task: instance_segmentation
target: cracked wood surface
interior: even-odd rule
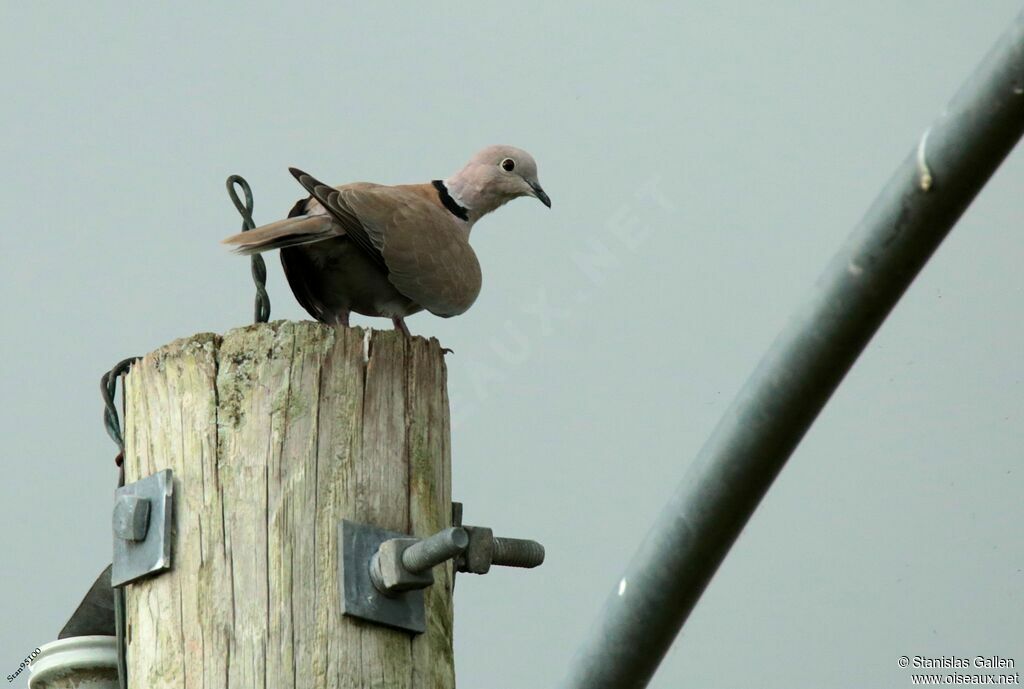
[[[126,481],[131,482],[168,467],[175,471],[175,523],[172,572],[126,586],[129,684],[148,689],[440,688],[453,686],[451,566],[435,568],[435,585],[426,592],[427,633],[414,636],[340,615],[336,528],[343,517],[423,537],[450,525],[450,438],[445,363],[437,340],[403,339],[398,333],[334,328],[310,322],[278,322],[235,329],[222,337],[207,333],[172,342],[135,364],[125,381]]]

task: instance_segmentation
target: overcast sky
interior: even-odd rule
[[[470,522],[544,542],[549,560],[538,571],[500,571],[460,582],[456,600],[456,666],[461,687],[514,688],[554,686],[655,514],[761,355],[899,162],[1021,7],[1011,0],[867,2],[507,3],[364,3],[272,4],[7,2],[0,6],[0,166],[2,337],[0,530],[3,576],[0,677],[56,634],[109,556],[113,449],[100,424],[99,375],[119,359],[200,331],[222,332],[251,320],[249,264],[217,243],[240,224],[222,188],[227,174],[243,173],[255,188],[257,222],[281,218],[302,194],[286,168],[297,164],[325,181],[416,182],[446,176],[482,145],[507,142],[533,152],[554,209],[520,199],[480,223],[472,236],[486,277],[476,306],[458,319],[412,316],[409,327],[450,347],[454,491]],[[910,687],[900,655],[1000,655],[1024,664],[1024,499],[1024,275],[1024,156],[1017,150],[1001,168],[892,314],[796,452],[716,576],[651,685],[655,687]],[[307,319],[286,286],[276,256],[268,257],[273,318]]]

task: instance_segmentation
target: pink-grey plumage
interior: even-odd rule
[[[463,314],[474,302],[481,288],[481,268],[469,241],[471,228],[483,216],[518,196],[534,196],[550,208],[551,202],[539,184],[535,160],[526,151],[510,146],[490,146],[477,153],[461,170],[446,179],[423,184],[389,186],[362,182],[330,187],[298,169],[290,170],[311,196],[296,203],[288,218],[224,239],[243,255],[279,249],[286,277],[299,303],[318,321],[347,327],[350,312],[392,319],[397,328],[408,334],[403,318],[424,309],[443,318]]]

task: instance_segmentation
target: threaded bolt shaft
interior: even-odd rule
[[[534,568],[544,563],[545,553],[544,547],[538,542],[524,539],[496,537],[494,541],[492,564],[496,565],[523,568]]]

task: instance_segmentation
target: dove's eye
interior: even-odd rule
[[[515,161],[510,158],[505,158],[500,164],[503,170],[510,172],[514,170],[515,166]]]

